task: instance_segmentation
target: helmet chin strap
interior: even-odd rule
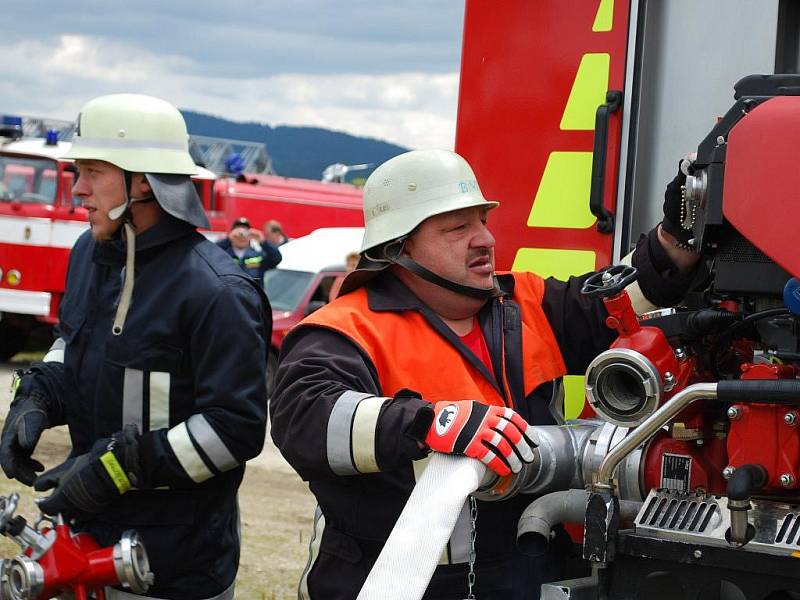
[[[132,173],[128,171],[123,171],[125,186],[125,203],[111,209],[108,214],[110,219],[115,220],[123,219],[123,235],[126,246],[126,256],[124,280],[112,328],[113,335],[118,336],[122,333],[132,298],[135,276],[135,231],[130,210],[132,203],[151,201],[155,199],[152,194],[141,198],[130,198],[129,193],[132,183]]]
[[[132,197],[130,195],[130,191],[132,184],[132,177],[133,173],[129,171],[123,171],[123,175],[125,188],[125,199],[124,203],[109,210],[108,215],[110,219],[115,221],[125,217],[128,212],[126,221],[130,221],[129,209],[134,202],[145,202],[155,200],[155,196],[152,194],[138,198]]]
[[[415,274],[426,281],[448,290],[467,297],[483,300],[487,300],[496,296],[499,291],[496,285],[491,288],[478,288],[461,284],[445,278],[431,271],[413,260],[409,256],[401,254],[406,238],[402,238],[386,246],[384,253],[389,262],[396,264]]]

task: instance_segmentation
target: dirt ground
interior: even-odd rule
[[[297,597],[297,586],[300,575],[306,563],[315,502],[306,485],[285,462],[268,438],[261,455],[249,463],[239,494],[242,522],[243,543],[240,566],[236,587],[238,598],[245,600],[283,600]],[[59,464],[69,451],[69,441],[65,428],[57,428],[44,433],[34,456],[49,467]],[[39,515],[32,500],[38,495],[32,489],[6,478],[0,471],[0,495],[7,495],[15,490],[22,497],[17,513],[23,515],[30,523]],[[24,364],[0,363],[0,417],[4,420],[10,399],[9,387],[13,368],[25,368]],[[0,537],[0,557],[6,558],[19,554],[19,547],[9,540]]]

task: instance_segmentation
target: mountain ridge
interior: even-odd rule
[[[366,177],[374,167],[391,158],[408,150],[401,146],[373,138],[363,137],[315,126],[273,126],[252,121],[239,122],[216,116],[185,109],[182,112],[190,134],[264,143],[271,158],[274,170],[278,175],[319,180],[325,167],[335,163],[352,164],[371,163],[375,165],[370,169],[351,173],[357,177]]]

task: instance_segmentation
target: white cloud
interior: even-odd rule
[[[87,35],[58,35],[56,43],[30,38],[6,38],[0,42],[0,55],[5,56],[0,71],[1,110],[58,118],[74,118],[84,102],[97,95],[118,92],[138,92],[160,96],[181,107],[241,121],[252,120],[272,124],[323,126],[357,135],[379,138],[410,147],[453,147],[458,79],[458,73],[433,74],[416,71],[371,75],[348,72],[325,74],[288,73],[260,78],[240,78],[223,74],[205,75],[201,64],[179,54],[157,53],[130,44]]]

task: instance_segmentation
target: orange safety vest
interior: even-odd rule
[[[503,398],[486,378],[462,356],[450,342],[433,329],[422,314],[414,310],[396,311],[374,311],[369,308],[366,288],[362,287],[341,297],[305,318],[298,326],[312,325],[331,329],[347,337],[369,356],[377,372],[382,393],[391,397],[404,388],[416,391],[427,401],[472,399],[503,406]],[[514,273],[515,287],[512,298],[521,307],[524,389],[526,397],[541,384],[566,374],[566,368],[554,335],[541,305],[544,292],[544,281],[532,273]],[[507,298],[501,297],[495,301],[504,302]],[[506,397],[512,397],[506,387]]]

